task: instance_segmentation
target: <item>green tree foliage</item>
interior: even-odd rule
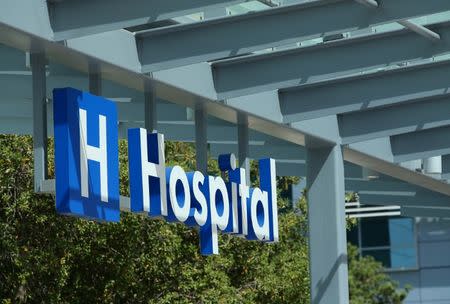
[[[348,248],[349,266],[349,286],[351,299],[352,304],[364,304],[368,303],[391,304],[400,304],[405,299],[410,288],[407,286],[404,288],[400,289],[397,282],[391,280],[388,275],[381,271],[382,267],[380,263],[374,260],[374,258],[370,256],[361,257],[358,250],[355,246],[350,245]]]
[[[199,255],[198,232],[181,224],[170,224],[160,220],[152,220],[142,215],[122,213],[121,223],[99,223],[56,214],[53,195],[38,195],[33,193],[32,176],[32,142],[30,137],[0,135],[0,303],[220,303],[309,303],[308,257],[306,231],[307,225],[305,199],[299,205],[300,210],[291,211],[286,200],[280,200],[280,242],[276,244],[266,244],[248,241],[222,234],[219,239],[220,255],[207,257]],[[356,303],[392,303],[375,301],[374,297],[382,292],[384,299],[390,299],[398,293],[394,290],[388,290],[376,280],[363,284],[361,268],[370,267],[373,273],[381,275],[381,265],[372,262],[368,267],[364,259],[352,259],[360,265],[355,268],[350,263],[351,277],[361,281],[350,283]],[[187,170],[195,168],[194,148],[188,144],[166,142],[166,155],[169,165],[180,164]],[[126,142],[120,142],[120,167],[121,194],[128,195],[128,182]],[[217,164],[213,161],[207,166],[212,174],[218,174]],[[279,179],[280,187],[293,180]],[[383,282],[390,283],[388,278],[382,277]],[[49,174],[55,174],[52,166]]]

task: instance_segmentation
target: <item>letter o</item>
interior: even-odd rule
[[[189,183],[185,171],[179,166],[174,166],[171,171],[169,183],[169,194],[171,206],[174,214],[177,219],[181,222],[186,221],[189,216],[191,203],[191,198],[190,194]],[[183,193],[177,191],[177,187],[178,183],[181,183]],[[184,197],[184,201],[183,206],[180,206],[179,201],[180,197]]]

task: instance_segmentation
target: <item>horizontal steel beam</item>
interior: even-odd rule
[[[448,87],[450,83],[447,76],[450,72],[450,60],[418,64],[390,70],[346,77],[307,85],[293,87],[279,91],[280,106],[286,122],[291,122],[324,116],[363,110],[383,106],[410,101],[416,99],[448,94]]]
[[[365,191],[385,191],[392,192],[392,191],[396,192],[400,191],[407,192],[416,192],[418,189],[418,187],[414,185],[400,181],[392,181],[378,180],[380,179],[375,180],[353,179],[345,179],[345,187],[346,191],[354,192]]]
[[[343,114],[338,115],[339,132],[343,144],[348,144],[378,138],[385,137],[443,126],[450,125],[450,94],[440,95],[436,98],[420,99],[414,102],[409,102],[405,104],[397,104],[390,106]]]
[[[354,164],[380,173],[394,178],[400,180],[443,194],[448,194],[445,190],[448,186],[448,184],[444,182],[414,171],[408,169],[398,165],[396,165],[395,170],[391,170],[392,162],[387,161],[363,152],[354,149],[347,146],[343,147],[344,160],[348,161]]]
[[[0,14],[0,22],[4,23],[16,28],[19,28],[39,37],[50,39],[53,35],[52,29],[51,29],[48,15],[48,11],[46,1],[10,0],[2,0]]]
[[[425,2],[421,0],[407,0],[385,1],[382,9],[371,10],[354,1],[346,0],[322,0],[320,1],[310,1],[243,15],[222,18],[204,22],[153,30],[137,37],[139,47],[140,59],[145,72],[151,71],[244,54],[257,50],[297,42],[305,39],[319,37],[368,27],[372,25],[389,22],[450,10],[450,3],[445,0],[430,0]]]
[[[450,154],[450,126],[442,127],[430,129],[393,136],[391,138],[392,153],[393,153],[395,162],[400,162],[443,155]]]
[[[66,40],[65,43],[68,47],[78,50],[86,54],[89,54],[93,56],[100,56],[104,60],[134,71],[139,72],[141,71],[141,65],[139,61],[135,37],[133,33],[120,29],[121,30],[110,31],[72,39]],[[84,1],[82,2],[78,1],[78,3],[92,3],[89,1]],[[64,1],[60,3],[65,3],[68,1]]]
[[[409,217],[420,217],[441,218],[450,218],[450,208],[441,208],[421,207],[403,206],[405,207],[401,207],[401,212],[402,216]]]
[[[157,126],[157,130],[165,135],[165,139],[173,141],[194,142],[195,140],[194,126],[193,122],[187,121],[158,121]],[[0,116],[0,133],[7,134],[32,135],[33,126],[32,117],[22,117],[24,116],[13,117],[9,116],[5,117]],[[219,126],[208,126],[208,143],[237,144],[237,138],[235,128]],[[138,122],[129,122],[119,121],[119,138],[128,138],[127,134],[128,128],[136,128],[140,127],[144,128],[144,121]],[[262,134],[255,134],[251,131],[251,143],[259,145],[264,145],[265,136]],[[49,112],[47,123],[49,136],[53,136],[53,122],[51,118],[53,112]],[[227,153],[227,151],[223,151],[223,153]]]
[[[32,119],[32,104],[30,100],[26,100],[8,99],[0,98],[0,118],[25,118]],[[126,122],[144,122],[144,101],[138,101],[136,102],[117,102],[118,116],[119,121]],[[180,107],[180,106],[164,102],[160,102],[157,104],[158,110],[158,120],[161,122],[165,122],[182,123],[187,121],[187,116],[186,109]],[[47,105],[48,109],[49,123],[53,125],[53,102],[50,100]]]
[[[224,7],[246,1],[244,0],[209,0],[189,1],[179,0],[173,1],[131,0],[127,1],[117,0],[91,0],[87,1],[52,1],[48,3],[51,23],[56,40],[60,40],[114,30],[148,23],[190,14],[214,7]]]
[[[376,68],[381,68],[394,63],[433,57],[440,54],[450,52],[450,23],[433,25],[434,29],[439,32],[443,40],[438,43],[433,44],[407,29],[402,29],[390,32],[379,33],[344,39],[307,47],[303,47],[257,55],[246,56],[214,62],[211,67],[214,79],[214,83],[219,99],[223,99],[286,87],[306,84]]]
[[[292,161],[300,161],[305,160],[305,152],[304,147],[300,146],[281,145],[276,143],[272,143],[270,139],[268,139],[263,142],[254,140],[249,142],[249,158],[256,159],[270,157],[274,158],[281,162]],[[360,186],[365,187],[368,185],[379,185],[374,189],[379,189],[379,187],[396,187],[416,187],[400,181],[393,181],[391,177],[380,173],[376,173],[372,172],[372,174],[383,180],[383,184],[381,186],[378,181],[371,181],[367,180],[368,177],[365,169],[349,162],[345,160],[345,176],[349,181],[346,185],[348,191],[356,191]],[[210,145],[210,155],[215,158],[224,153],[235,153],[237,156],[238,150],[237,143],[214,143]],[[291,169],[289,172],[293,172]]]
[[[166,140],[188,142],[195,142],[195,126],[193,121],[167,122],[162,122],[158,121],[157,126],[157,131],[164,134]],[[237,144],[237,133],[235,127],[213,126],[209,125],[207,131],[207,137],[208,143]],[[140,127],[144,128],[144,121],[140,122],[123,122],[119,123],[119,137],[123,138],[127,138],[127,130],[130,128],[136,128]],[[249,139],[252,143],[260,145],[264,144],[266,136],[263,134],[250,131]]]
[[[276,145],[278,146],[271,145],[266,141],[264,145],[249,145],[248,157],[253,159],[257,159],[271,157],[276,159],[295,160],[305,160],[305,149],[301,146],[288,145],[282,146]],[[238,154],[238,145],[230,144],[220,145],[211,145],[210,150],[211,156],[216,157],[221,154],[225,151],[232,153]]]
[[[382,192],[378,192],[362,191],[358,193],[360,203],[367,205],[393,205],[397,206],[434,207],[446,207],[450,208],[450,201],[448,197],[439,195],[429,192]]]

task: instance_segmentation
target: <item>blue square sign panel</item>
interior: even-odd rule
[[[53,90],[54,112],[55,158],[56,190],[56,208],[58,213],[102,221],[115,222],[120,221],[119,184],[118,141],[117,111],[115,103],[103,98],[71,88],[63,88]]]

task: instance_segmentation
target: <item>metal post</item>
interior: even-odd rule
[[[309,250],[311,285],[311,304],[318,304],[334,303],[345,304],[349,303],[348,280],[347,253],[345,210],[344,171],[342,152],[340,145],[326,146],[316,144],[307,139],[307,185],[309,232]]]
[[[430,30],[424,26],[420,25],[408,20],[399,20],[398,23],[414,32],[415,32],[420,35],[433,42],[439,42],[441,38],[439,34]]]
[[[89,67],[89,92],[92,94],[100,96],[102,95],[102,81],[101,74],[97,65],[95,64],[90,64]]]
[[[47,115],[46,92],[46,72],[45,68],[46,64],[46,59],[44,53],[32,53],[30,56],[32,75],[33,105],[33,139],[34,161],[34,188],[35,192],[40,192],[42,183],[48,177],[47,156]]]
[[[441,158],[442,179],[449,181],[450,177],[450,155],[443,155]]]
[[[238,155],[239,167],[246,169],[246,174],[247,184],[251,183],[250,182],[250,164],[248,156],[249,152],[249,139],[248,122],[248,118],[247,114],[243,113],[238,113],[238,121],[237,125],[238,131]]]
[[[156,130],[157,130],[157,117],[156,98],[153,86],[150,82],[146,82],[145,86],[144,99],[145,103],[144,107],[145,115],[145,128],[146,128],[148,132],[152,132]]]
[[[195,109],[195,134],[196,156],[196,164],[197,170],[203,173],[203,174],[207,174],[207,162],[208,158],[207,151],[208,147],[207,146],[207,113],[204,104],[198,104]]]

